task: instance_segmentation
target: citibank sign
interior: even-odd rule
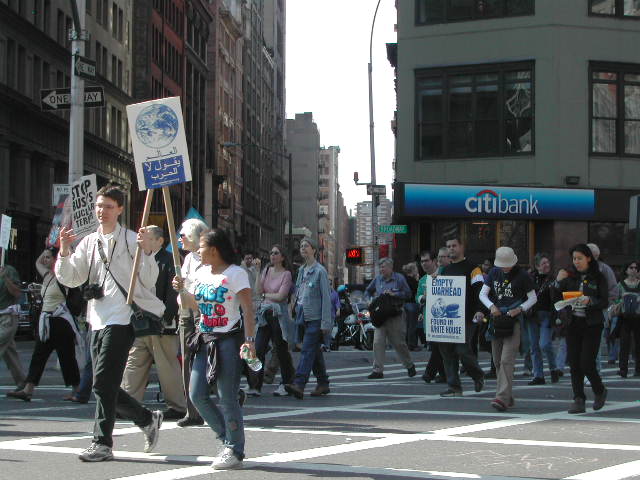
[[[487,217],[498,218],[576,219],[589,219],[595,214],[595,194],[593,190],[548,188],[508,187],[461,185],[404,184],[404,215],[409,216]]]

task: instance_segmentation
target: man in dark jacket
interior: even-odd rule
[[[481,281],[474,281],[472,274],[478,266],[464,257],[464,245],[459,237],[451,237],[446,243],[451,263],[442,269],[441,276],[463,276],[466,280],[465,331],[466,343],[438,343],[444,364],[449,388],[440,395],[444,397],[454,397],[463,395],[459,375],[459,360],[474,381],[475,391],[480,392],[484,385],[484,373],[479,366],[477,359],[471,348],[470,343],[475,336],[477,326],[473,321],[474,314],[478,311],[478,296],[482,285]]]
[[[155,294],[166,306],[163,318],[164,331],[136,338],[133,346],[130,351],[123,377],[122,388],[139,401],[143,398],[152,364],[155,361],[160,385],[168,408],[164,413],[164,419],[171,420],[176,420],[184,417],[187,409],[186,400],[181,380],[181,369],[179,361],[179,343],[176,326],[178,308],[177,301],[177,294],[171,285],[175,272],[172,255],[163,248],[165,237],[163,230],[156,226],[148,226],[147,230],[152,236],[152,248],[159,271],[156,283]]]

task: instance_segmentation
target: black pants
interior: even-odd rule
[[[620,335],[620,344],[619,363],[620,371],[623,373],[627,373],[628,369],[628,363],[630,350],[631,338],[633,336],[635,347],[635,357],[636,361],[635,374],[640,373],[640,367],[638,363],[640,360],[640,318],[624,318],[623,316],[622,321]]]
[[[601,337],[603,326],[599,325],[591,326],[586,324],[585,318],[577,317],[573,316],[568,327],[566,339],[567,345],[567,358],[570,366],[572,386],[574,398],[586,398],[584,390],[584,377],[586,376],[591,384],[594,394],[599,394],[603,393],[605,388],[596,367],[596,361],[599,350]]]
[[[428,362],[425,369],[424,376],[433,379],[439,374],[446,379],[446,376],[442,357],[437,343],[431,341],[431,354]]]
[[[265,313],[265,318],[268,324],[258,328],[256,336],[256,353],[264,367],[265,363],[265,358],[270,340],[274,349],[274,354],[277,355],[281,369],[282,383],[287,384],[292,383],[295,372],[291,355],[288,349],[288,343],[284,340],[278,318],[269,311]],[[257,372],[251,372],[251,387],[260,391],[263,385],[264,373],[264,368]]]
[[[133,421],[137,426],[141,427],[149,425],[151,421],[151,412],[124,391],[120,386],[129,352],[134,340],[133,328],[129,325],[111,325],[99,330],[92,331],[91,344],[94,377],[93,390],[96,400],[96,405],[94,431],[94,442],[112,447],[113,443],[112,434],[115,422],[116,412],[124,418]]]
[[[461,391],[461,386],[459,374],[459,363],[462,363],[468,373],[475,382],[484,379],[484,372],[479,366],[477,359],[472,350],[470,344],[476,333],[477,327],[468,321],[465,326],[465,337],[466,343],[449,343],[439,342],[438,347],[442,356],[448,384],[450,389]]]
[[[73,329],[64,318],[54,317],[49,318],[50,330],[49,339],[45,342],[41,342],[38,337],[36,341],[30,364],[26,382],[31,384],[38,385],[40,381],[51,353],[55,350],[59,360],[64,381],[66,386],[77,386],[80,382],[80,375],[75,353],[75,337]]]

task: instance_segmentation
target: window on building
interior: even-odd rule
[[[533,62],[520,62],[509,64],[497,64],[439,69],[427,69],[416,72],[416,104],[417,108],[416,143],[416,159],[421,160],[436,158],[459,157],[498,156],[532,153],[534,149],[533,138],[534,115],[533,94]]]
[[[416,25],[422,25],[461,21],[478,20],[492,18],[534,15],[534,0],[416,0]]]
[[[103,0],[96,0],[96,21],[98,24],[102,24],[103,20],[102,21]]]
[[[590,0],[590,14],[594,15],[613,16],[623,18],[640,18],[640,0]]]
[[[86,0],[86,12],[88,15],[92,15],[93,7],[92,9],[93,1],[94,0]]]
[[[44,0],[43,9],[43,29],[44,33],[48,35],[50,33],[51,11],[51,4],[50,0]]]
[[[108,0],[103,0],[102,3],[102,24],[104,28],[108,31],[109,29],[109,4]]]
[[[111,24],[112,26],[112,34],[113,38],[117,39],[118,37],[118,26],[117,28],[118,22],[118,8],[117,4],[113,1],[112,8]]]
[[[42,63],[41,58],[34,54],[33,58],[33,62],[32,93],[32,97],[36,102],[40,97],[40,90],[42,87]]]
[[[17,88],[21,93],[26,94],[27,92],[26,75],[26,49],[22,46],[18,46],[17,65]]]
[[[97,73],[103,75],[102,68],[102,50],[101,43],[97,41],[95,43],[95,55],[96,67]]]
[[[15,42],[11,39],[7,39],[6,67],[6,84],[11,88],[15,88],[16,76],[16,46]]]
[[[65,18],[64,45],[68,48],[72,47],[71,46],[71,41],[69,37],[69,34],[74,30],[72,21],[71,17],[67,16]]]
[[[117,63],[118,61],[116,56],[112,54],[111,59],[111,77],[110,79],[113,84],[117,84]]]
[[[57,15],[57,22],[56,39],[59,44],[64,45],[66,36],[65,31],[65,16],[63,12],[58,8]]]
[[[118,33],[117,38],[122,44],[123,40],[123,36],[124,20],[124,13],[122,9],[118,9]]]
[[[117,62],[117,86],[122,89],[123,85],[123,63],[120,59]]]
[[[591,96],[591,152],[595,154],[626,155],[640,156],[640,64],[608,64],[592,63],[590,68]]]
[[[49,88],[50,86],[51,74],[51,68],[49,63],[47,62],[43,62],[42,73],[42,87],[45,88]]]
[[[40,27],[40,23],[41,13],[40,6],[41,0],[33,0],[33,7],[31,11],[32,19],[33,25],[39,28]]]

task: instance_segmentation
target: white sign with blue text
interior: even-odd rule
[[[436,278],[428,277],[426,284],[426,301],[424,314],[426,341],[454,343],[465,343],[465,315],[466,281],[465,276],[437,276]]]
[[[126,106],[139,190],[160,188],[191,181],[191,171],[180,101],[180,97],[169,97]]]

